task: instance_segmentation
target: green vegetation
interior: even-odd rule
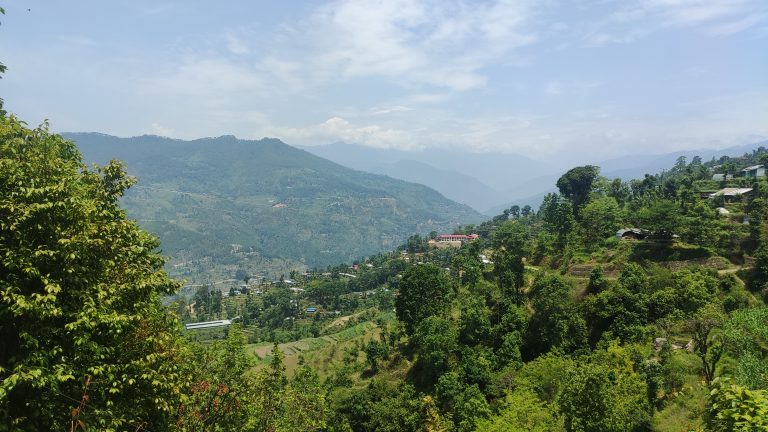
[[[228,291],[204,285],[171,298],[180,285],[166,275],[157,240],[129,220],[119,204],[131,205],[140,195],[120,199],[133,181],[117,161],[100,168],[87,168],[74,145],[42,128],[31,130],[14,118],[0,119],[0,335],[5,345],[0,352],[0,430],[296,431],[670,431],[766,431],[768,378],[768,307],[768,182],[764,179],[729,179],[730,185],[749,185],[754,192],[737,197],[701,199],[711,171],[740,168],[735,161],[680,161],[668,172],[627,183],[601,178],[597,167],[576,167],[557,181],[561,194],[548,194],[539,210],[512,208],[480,225],[464,225],[455,231],[480,236],[458,247],[436,248],[422,235],[413,235],[394,251],[304,274],[293,271],[276,283],[249,277],[250,269],[238,263],[231,268],[238,281]],[[312,188],[311,183],[325,181],[319,172],[277,165],[272,172],[291,171],[290,189]],[[226,318],[236,322],[225,328],[181,331],[181,323]],[[219,177],[235,203],[249,196]],[[615,230],[625,227],[641,239],[617,239]],[[162,188],[196,187],[193,182],[173,185],[168,178]],[[251,144],[231,140],[244,153]],[[194,144],[162,141],[172,147]],[[268,140],[260,145],[284,148]],[[762,157],[759,152],[738,162]]]
[[[349,169],[272,139],[253,141],[239,140],[231,136],[191,141],[183,141],[151,136],[120,138],[99,134],[70,134],[66,137],[75,141],[88,161],[103,164],[114,158],[123,160],[129,173],[140,178],[140,184],[127,193],[122,203],[130,217],[163,240],[163,252],[172,257],[167,268],[171,275],[200,283],[232,278],[239,269],[255,277],[277,278],[294,270],[333,265],[394,248],[412,234],[451,230],[461,223],[480,221],[482,216],[466,206],[460,205],[424,186]]]

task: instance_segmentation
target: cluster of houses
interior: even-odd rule
[[[744,168],[741,172],[741,176],[745,178],[755,178],[762,177],[766,176],[766,169],[765,165],[755,165]],[[731,180],[735,177],[731,174],[727,174],[721,173],[719,174],[715,174],[712,176],[712,180],[719,181]]]

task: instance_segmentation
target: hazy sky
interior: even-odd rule
[[[645,0],[379,1],[97,1],[17,0],[0,3],[7,11],[0,27],[0,60],[9,68],[0,85],[6,108],[33,125],[48,117],[55,131],[98,131],[127,137],[147,133],[186,138],[232,134],[242,138],[278,137],[291,144],[311,145],[342,141],[393,148],[453,147],[520,152],[539,159],[555,155],[574,159],[732,145],[759,141],[768,137],[768,0]]]

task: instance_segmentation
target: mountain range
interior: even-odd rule
[[[172,257],[168,269],[175,276],[195,280],[231,277],[237,270],[272,278],[301,267],[320,267],[354,260],[377,252],[391,250],[412,234],[450,231],[460,224],[480,222],[484,217],[468,206],[454,202],[426,186],[347,168],[274,139],[240,140],[232,136],[185,141],[153,136],[122,138],[96,133],[71,133],[63,135],[77,144],[87,163],[106,164],[111,158],[125,161],[128,173],[138,177],[138,183],[129,190],[122,201],[128,215],[161,239],[164,253]]]
[[[555,182],[569,167],[562,164],[541,162],[519,154],[494,152],[480,153],[452,150],[409,151],[373,148],[349,143],[334,143],[325,145],[300,147],[309,152],[348,167],[387,175],[391,177],[423,184],[432,188],[451,199],[470,206],[484,214],[492,216],[513,205],[538,207],[545,193],[556,191]],[[609,178],[621,178],[625,180],[642,177],[647,173],[657,173],[673,165],[679,156],[685,156],[688,160],[698,155],[705,161],[722,156],[738,156],[762,146],[768,146],[768,140],[753,144],[736,146],[718,150],[706,149],[682,151],[659,154],[628,155],[613,159],[591,161],[590,164],[601,167],[601,174]]]

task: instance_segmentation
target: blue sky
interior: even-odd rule
[[[0,27],[0,60],[9,68],[0,85],[7,109],[33,125],[47,118],[55,131],[97,131],[126,137],[148,133],[184,138],[233,134],[242,138],[278,137],[290,144],[314,145],[340,141],[400,149],[439,148],[516,152],[540,159],[594,160],[619,155],[746,144],[768,138],[768,0],[608,0],[412,1],[205,1],[18,1],[2,3],[7,11]]]

